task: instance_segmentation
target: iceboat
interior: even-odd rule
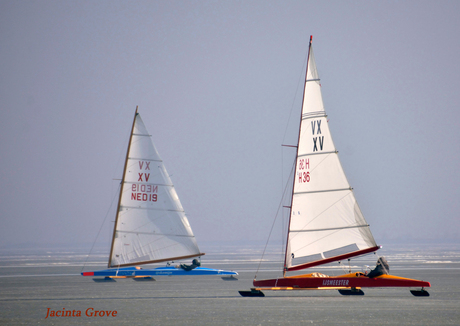
[[[95,281],[112,281],[117,278],[130,278],[151,280],[153,276],[218,275],[235,278],[238,272],[201,267],[201,256],[205,255],[200,250],[186,215],[170,178],[139,113],[136,106],[120,187],[118,203],[113,232],[107,269],[94,271],[83,271],[81,275],[96,277]],[[165,267],[150,268],[146,265],[165,262]],[[176,263],[186,259],[193,259],[192,264]]]
[[[330,133],[327,116],[323,104],[320,80],[317,70],[312,48],[312,37],[310,37],[304,85],[303,101],[300,114],[297,145],[291,146],[296,148],[290,201],[289,210],[289,222],[285,244],[285,251],[282,277],[271,279],[257,279],[257,274],[253,281],[253,289],[238,292],[243,296],[265,296],[263,291],[322,290],[337,290],[344,295],[364,295],[362,288],[409,287],[413,296],[427,296],[430,294],[424,289],[431,286],[429,282],[390,275],[388,263],[384,257],[379,257],[375,269],[368,272],[358,271],[336,276],[331,276],[316,272],[307,272],[301,275],[288,275],[289,272],[300,271],[330,263],[346,260],[373,253],[381,248],[376,242],[362,213],[342,167]]]

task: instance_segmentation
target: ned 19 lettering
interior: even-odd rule
[[[142,201],[149,201],[156,202],[158,198],[157,194],[136,193],[135,193],[132,193],[131,196],[131,200]]]
[[[158,185],[144,184],[132,184],[132,192],[152,193],[158,192]]]

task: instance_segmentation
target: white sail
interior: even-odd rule
[[[331,136],[321,94],[321,86],[312,49],[310,43],[299,137],[291,210],[285,266],[286,270],[295,270],[357,255],[378,249],[369,228],[362,214],[343,170]]]
[[[121,191],[109,263],[109,267],[128,266],[193,257],[201,255],[187,218],[171,181],[162,161],[140,116],[136,110],[124,174],[121,186]]]

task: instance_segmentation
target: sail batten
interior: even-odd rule
[[[319,117],[327,117],[326,112],[324,111],[311,111],[313,112],[308,112],[302,113],[302,120],[305,119]]]
[[[154,208],[143,207],[135,206],[121,206],[120,208],[132,209],[147,210],[167,211],[172,212],[180,212],[184,213],[185,211],[182,209],[172,209]]]
[[[296,157],[285,258],[285,271],[302,269],[375,251],[378,247],[362,214],[350,185],[343,170],[339,157],[330,133],[329,124],[322,98],[320,81],[310,41],[304,87],[304,93],[300,117],[299,134]]]
[[[120,230],[116,232],[118,233],[135,234],[151,235],[158,236],[162,236],[179,237],[195,237],[192,235],[187,235],[169,234],[163,234],[152,232],[146,232],[130,231],[126,231]]]
[[[151,186],[155,186],[170,187],[174,187],[174,185],[172,184],[167,184],[151,183],[142,183],[142,185],[147,186],[147,185]],[[139,182],[131,181],[126,181],[123,183],[128,184],[139,184]]]
[[[153,135],[147,134],[142,134],[134,133],[133,136],[143,136],[150,137]]]
[[[196,240],[172,182],[145,126],[140,116],[136,110],[124,168],[113,239],[109,261],[109,267],[139,265],[197,257],[203,255],[199,249]]]
[[[350,188],[344,188],[340,189],[328,189],[324,190],[310,191],[298,192],[294,192],[294,195],[308,194],[319,193],[331,192],[342,191],[348,191],[353,190]]]
[[[135,160],[133,161],[140,160],[148,161],[157,162],[162,162],[162,160],[154,159],[138,158],[130,157],[127,159],[131,160]]]
[[[365,227],[369,227],[369,224],[365,224],[363,225],[350,226],[342,227],[331,228],[315,229],[296,230],[292,230],[289,232],[293,233],[310,232],[328,231],[333,230],[339,230],[348,229]]]
[[[311,153],[298,155],[298,158],[305,156],[318,155],[334,154],[338,153],[336,152],[338,151],[331,151],[327,152],[313,153]]]

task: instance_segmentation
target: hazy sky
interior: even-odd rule
[[[459,173],[460,149],[460,62],[460,2],[455,1],[34,1],[0,1],[0,222],[0,247],[21,244],[64,244],[78,246],[93,243],[107,214],[118,185],[133,116],[136,105],[170,174],[199,244],[218,241],[266,240],[278,207],[286,176],[291,167],[292,151],[280,145],[295,143],[301,99],[301,85],[309,37],[313,34],[313,45],[332,135],[349,181],[377,242],[381,244],[404,240],[460,240],[460,180]],[[110,214],[101,233],[105,236],[110,234],[114,217]]]

